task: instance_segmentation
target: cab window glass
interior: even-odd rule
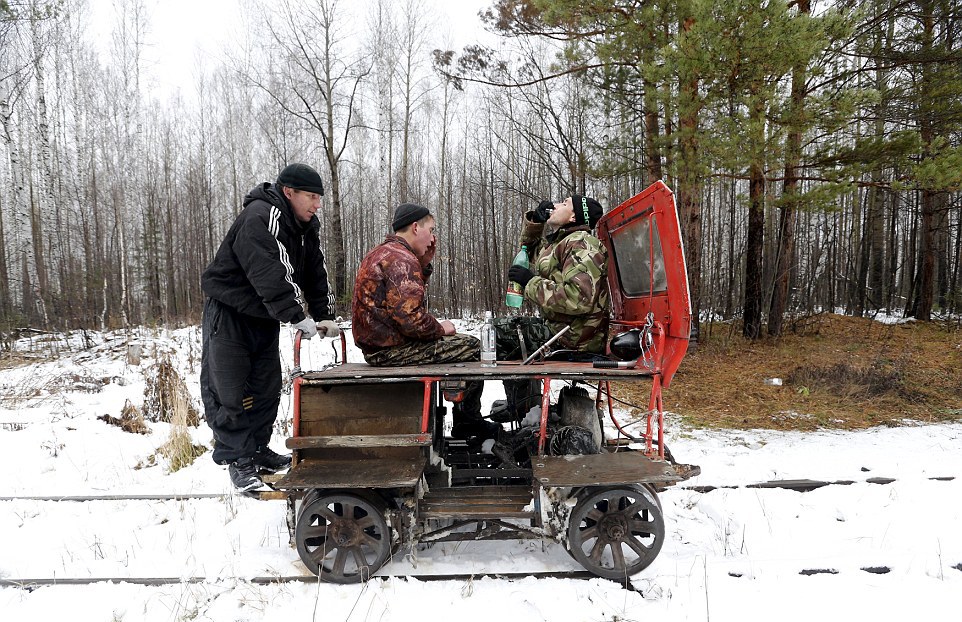
[[[644,217],[636,219],[613,235],[612,240],[622,292],[627,296],[642,296],[654,292],[661,292],[667,290],[667,281],[662,251],[656,224],[653,219]],[[650,226],[654,231],[649,231]]]

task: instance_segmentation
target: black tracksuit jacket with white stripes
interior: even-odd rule
[[[319,240],[319,222],[316,216],[308,223],[302,223],[296,219],[288,202],[272,183],[264,182],[249,192],[243,202],[244,208],[231,227],[212,261],[202,275],[201,284],[205,294],[247,316],[295,323],[305,318],[305,304],[314,320],[334,319],[334,297],[330,287]]]

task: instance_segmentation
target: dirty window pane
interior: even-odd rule
[[[656,223],[648,218],[638,218],[612,237],[622,290],[626,296],[639,296],[646,295],[650,292],[659,292],[668,290],[662,251]],[[649,233],[649,222],[654,229],[652,237]],[[654,243],[654,249],[650,248],[652,239]],[[655,286],[651,287],[651,276]],[[652,260],[655,268],[652,274]]]

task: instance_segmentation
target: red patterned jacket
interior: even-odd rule
[[[431,341],[439,339],[445,334],[443,328],[437,319],[427,310],[425,302],[426,282],[432,266],[422,269],[417,257],[409,245],[397,235],[388,235],[383,243],[371,250],[364,258],[357,273],[352,306],[352,329],[355,342],[365,354],[415,341]]]

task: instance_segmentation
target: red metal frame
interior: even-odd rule
[[[661,374],[655,374],[652,378],[652,388],[650,396],[647,424],[646,443],[645,454],[649,456],[656,455],[652,448],[652,441],[654,434],[652,427],[652,420],[654,415],[657,414],[657,429],[658,447],[657,454],[659,458],[664,459],[664,418],[662,404],[662,378]]]
[[[647,368],[653,375],[647,415],[644,454],[664,460],[664,419],[661,387],[668,387],[675,372],[686,354],[691,330],[691,307],[683,243],[673,193],[663,182],[658,181],[609,212],[598,223],[598,236],[609,252],[608,281],[612,304],[611,334],[649,325],[649,313],[652,320],[650,328],[653,339],[653,360],[639,358],[634,365],[635,369]],[[646,227],[648,235],[648,291],[628,293],[623,286],[624,277],[637,275],[621,274],[630,266],[619,266],[616,243],[619,236],[638,236],[638,226]],[[661,258],[665,287],[656,290],[656,265]],[[608,394],[609,416],[618,430],[622,431],[614,417],[610,395],[610,385],[605,383]],[[661,248],[661,257],[656,256],[656,246]],[[658,448],[652,447],[656,436]]]
[[[538,442],[538,455],[543,457],[547,434],[547,425],[548,415],[550,408],[550,376],[540,376],[539,378],[542,382],[543,391],[542,396],[540,424]]]
[[[421,433],[423,434],[427,433],[430,420],[430,411],[433,405],[431,402],[431,387],[433,383],[440,381],[440,377],[425,376],[421,378],[424,388],[423,404],[421,428]]]
[[[294,378],[292,380],[293,420],[293,436],[296,437],[300,436],[300,395],[301,379],[299,376],[302,371],[300,367],[301,357],[301,347],[303,339],[303,332],[296,329],[294,338],[293,351]],[[345,334],[342,330],[340,333],[341,349],[341,363],[347,362],[347,347]]]
[[[611,297],[614,331],[644,326],[650,311],[653,315],[655,323],[661,325],[661,330],[654,333],[657,340],[659,332],[665,341],[655,352],[660,355],[654,370],[662,373],[662,386],[667,387],[686,353],[691,329],[691,309],[683,244],[673,194],[663,182],[659,181],[612,210],[600,220],[597,227],[599,239],[605,244],[611,258],[609,262],[608,280]],[[667,287],[659,292],[652,289],[641,294],[629,295],[622,286],[622,275],[618,272],[627,268],[618,266],[614,239],[627,234],[645,220],[652,240],[648,250],[654,254],[654,235],[651,223],[655,224],[662,253],[663,265]],[[650,268],[649,283],[654,286],[656,257],[650,257],[648,263]]]
[[[292,380],[293,419],[293,437],[300,437],[300,392],[301,378],[296,374]],[[293,361],[295,373],[300,373],[300,353],[302,337],[302,331],[298,330],[295,333],[293,348]]]
[[[612,334],[630,329],[648,327],[653,340],[649,358],[640,357],[631,368],[652,376],[647,418],[644,453],[649,457],[664,459],[664,444],[662,387],[667,387],[686,353],[691,329],[691,309],[683,244],[673,194],[664,183],[659,181],[610,211],[598,223],[597,234],[609,252],[608,284],[612,303]],[[648,291],[628,293],[622,285],[624,276],[637,279],[638,273],[622,274],[622,270],[637,269],[637,256],[623,266],[618,265],[617,242],[623,234],[628,242],[645,243],[643,232],[648,234]],[[294,341],[293,418],[293,433],[295,437],[300,435],[300,352],[302,333],[297,330]],[[544,455],[547,433],[547,418],[550,406],[550,375],[539,375],[543,384],[542,409],[538,442],[538,455]],[[421,376],[420,380],[424,386],[421,427],[422,435],[428,432],[431,408],[431,388],[441,377]],[[599,383],[597,402],[600,406],[602,384],[605,391],[610,419],[622,431],[614,416],[609,382]],[[341,332],[342,363],[347,361],[346,337]],[[655,290],[656,277],[664,279],[664,287]],[[656,263],[665,274],[656,274]],[[659,246],[662,251],[659,257],[655,250]],[[657,449],[653,446],[657,437]]]

